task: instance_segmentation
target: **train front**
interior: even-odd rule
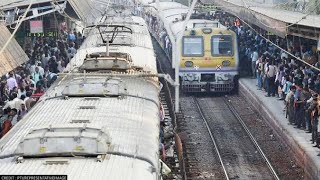
[[[239,60],[238,56],[237,39],[236,34],[232,31],[226,28],[196,27],[191,29],[186,30],[182,39],[181,45],[180,68],[180,73],[179,71],[181,89],[185,92],[224,92],[237,91],[238,85],[238,64]]]

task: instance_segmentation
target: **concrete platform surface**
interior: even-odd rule
[[[280,136],[282,141],[289,145],[291,149],[295,152],[296,159],[303,163],[303,167],[306,173],[308,179],[320,179],[320,157],[316,155],[320,152],[319,148],[311,147],[314,145],[310,143],[311,134],[299,129],[294,128],[293,126],[288,124],[288,121],[285,117],[284,109],[284,105],[283,101],[279,101],[274,97],[265,97],[265,91],[257,90],[256,81],[255,79],[246,79],[242,78],[240,81],[239,91],[249,102],[261,115],[274,129],[276,133]]]

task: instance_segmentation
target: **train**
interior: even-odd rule
[[[160,96],[160,84],[157,75],[156,58],[147,25],[143,18],[120,12],[126,8],[118,8],[115,13],[101,19],[99,23],[88,27],[85,41],[67,67],[66,72],[62,73],[26,116],[15,125],[0,141],[0,175],[66,175],[69,180],[84,180],[93,179],[98,180],[115,179],[161,180],[164,165],[159,159]]]
[[[188,7],[177,2],[167,1],[156,2],[151,0],[138,0],[138,4],[143,7],[143,10],[152,34],[156,38],[170,58],[180,63],[173,62],[173,68],[179,68],[179,82],[181,90],[185,92],[237,92],[238,88],[239,70],[239,54],[237,44],[237,36],[235,32],[224,26],[216,20],[212,20],[199,15],[200,9],[196,9],[188,22],[185,22],[189,7]]]

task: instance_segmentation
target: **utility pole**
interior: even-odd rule
[[[187,26],[194,9],[197,2],[197,0],[193,0],[191,6],[189,9],[187,16],[182,27],[184,27],[183,28],[177,36],[176,41],[173,43],[176,44],[172,47],[176,49],[175,53],[176,52],[173,56],[175,56],[175,58],[172,58],[176,60],[175,67],[175,84],[176,82],[175,91],[175,112],[178,113],[179,111],[179,100],[180,96],[179,91],[179,74],[180,58],[181,50],[180,46],[179,46],[183,36],[185,30]]]

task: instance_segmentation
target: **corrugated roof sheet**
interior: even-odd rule
[[[25,52],[24,51],[15,39],[13,38],[7,47],[1,55],[0,53],[0,59],[1,63],[0,64],[0,75],[4,75],[18,66],[24,63],[29,59]],[[2,48],[7,41],[11,35],[11,34],[7,28],[4,24],[0,24],[0,49]]]
[[[90,25],[96,21],[97,19],[97,18],[101,17],[101,13],[103,12],[101,8],[105,6],[101,6],[101,4],[97,3],[93,0],[68,0],[68,1],[73,8],[74,10],[81,19],[82,20],[87,24],[91,24]]]
[[[203,3],[215,3],[219,4],[223,2],[231,3],[232,4],[243,8],[247,7],[255,13],[259,13],[273,19],[287,23],[291,23],[290,24],[294,23],[300,25],[312,27],[320,28],[320,16],[318,15],[309,15],[305,18],[306,14],[286,10],[278,9],[267,4],[263,4],[250,1],[245,1],[246,4],[244,5],[242,0],[232,0],[224,1],[226,0],[221,1],[213,0],[202,0]],[[226,6],[225,9],[231,9],[236,8],[231,6]],[[296,21],[301,20],[298,22]]]
[[[10,9],[21,6],[28,6],[30,4],[30,0],[1,0],[0,3],[0,8],[3,9]],[[34,0],[33,4],[37,4],[50,2],[53,0]],[[60,1],[62,0],[58,0],[56,1]]]

